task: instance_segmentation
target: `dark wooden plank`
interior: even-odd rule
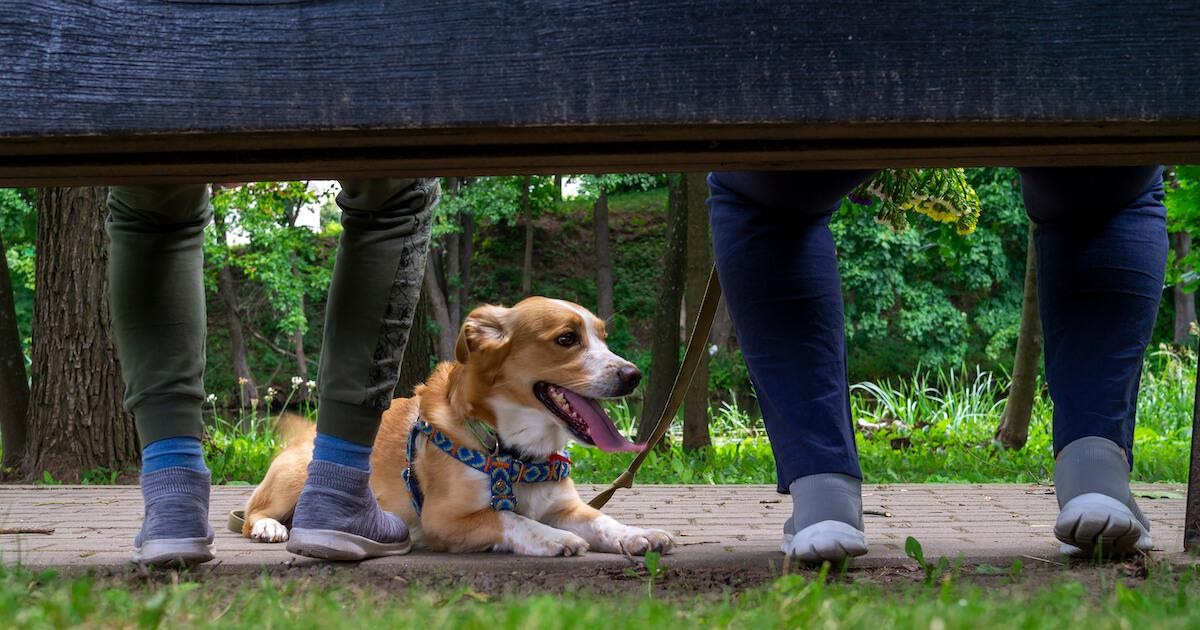
[[[8,0],[0,12],[0,183],[212,178],[244,173],[259,177],[367,173],[471,173],[582,170],[698,169],[710,166],[823,167],[967,163],[1045,164],[1200,161],[1200,4],[1192,0],[1159,0],[1146,3],[1049,2],[948,3],[926,0],[768,1],[666,0],[631,2],[561,0],[481,2],[327,0],[321,2]]]

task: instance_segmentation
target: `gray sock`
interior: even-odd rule
[[[792,535],[815,523],[830,520],[846,523],[863,532],[861,480],[848,475],[837,473],[823,473],[798,478],[789,485],[793,504],[793,513],[784,526],[785,534]]]
[[[408,528],[402,519],[382,509],[378,504],[369,487],[369,472],[327,461],[313,460],[308,467],[308,479],[298,501],[292,523],[294,528],[314,530],[328,530],[353,534],[380,543],[397,543],[409,539]]]
[[[1125,458],[1123,449],[1111,440],[1095,436],[1089,436],[1072,441],[1060,453],[1055,464],[1054,475],[1055,488],[1060,510],[1070,500],[1087,493],[1098,493],[1112,498],[1126,505],[1145,529],[1149,532],[1150,524],[1136,504],[1129,487],[1129,465]]]
[[[209,499],[211,476],[209,472],[180,467],[171,467],[141,475],[140,483],[145,507],[143,524],[134,541],[135,560],[149,564],[189,564],[206,561],[212,557],[210,546],[213,542],[214,533],[209,520]]]

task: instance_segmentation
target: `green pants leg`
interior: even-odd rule
[[[111,311],[115,340],[126,388],[124,406],[134,414],[141,446],[166,438],[178,436],[202,437],[203,374],[206,319],[203,279],[203,232],[212,215],[207,184],[143,187],[111,187],[108,199],[110,213],[106,226],[110,239],[109,274]]]
[[[113,187],[109,193],[110,285],[114,332],[126,388],[125,407],[134,413],[142,446],[172,436],[202,436],[204,344],[206,323],[203,281],[203,230],[212,217],[207,184],[144,187]],[[322,432],[362,444],[371,444],[398,379],[398,369],[420,289],[431,222],[430,211],[438,196],[437,181],[433,179],[346,181],[338,198],[344,227],[329,297],[321,363],[319,427]]]
[[[439,197],[437,179],[416,180],[386,180],[344,181],[337,202],[342,210],[343,231],[339,245],[327,307],[319,374],[318,431],[359,444],[372,445],[377,433],[382,412],[389,406],[399,375],[399,368],[421,289],[431,225],[431,209]]]

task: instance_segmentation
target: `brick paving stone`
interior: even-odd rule
[[[905,539],[912,535],[922,542],[926,557],[962,557],[966,563],[999,563],[1006,566],[1017,558],[1059,561],[1052,528],[1058,509],[1052,489],[1046,486],[989,484],[959,485],[926,484],[922,485],[869,485],[864,488],[865,519],[872,553],[856,562],[856,566],[913,566],[903,552]],[[763,570],[783,562],[777,547],[783,522],[790,512],[790,498],[775,493],[773,486],[706,486],[646,485],[619,492],[605,510],[616,519],[633,525],[664,528],[675,534],[681,547],[668,559],[675,567]],[[23,534],[0,535],[0,562],[46,567],[128,567],[132,540],[141,523],[142,501],[136,486],[0,486],[0,528],[55,528],[51,535]],[[418,550],[408,556],[376,560],[365,564],[380,569],[504,572],[533,565],[544,571],[621,568],[630,565],[622,556],[594,553],[571,559],[528,559],[499,554],[441,554]],[[213,488],[211,521],[217,533],[217,551],[221,566],[252,569],[314,562],[289,555],[281,544],[258,544],[226,530],[225,523],[229,510],[240,509],[252,490],[250,486],[226,486]],[[1180,485],[1135,485],[1135,492],[1166,494],[1168,498],[1138,499],[1151,522],[1157,556],[1173,561],[1188,561],[1181,548],[1185,488]],[[600,487],[580,486],[581,495],[590,499]]]

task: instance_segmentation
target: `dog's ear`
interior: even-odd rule
[[[471,354],[483,351],[492,350],[503,346],[507,341],[509,336],[505,325],[508,309],[503,307],[491,305],[484,305],[473,310],[468,316],[462,327],[456,343],[455,358],[460,363],[467,363]]]

